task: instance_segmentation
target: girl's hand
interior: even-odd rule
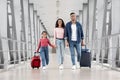
[[[37,49],[35,52],[36,53],[38,53]]]

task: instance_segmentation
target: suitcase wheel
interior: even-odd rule
[[[91,66],[88,67],[91,68]]]
[[[36,68],[39,69],[39,67]]]

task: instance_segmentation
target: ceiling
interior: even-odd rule
[[[70,21],[70,15],[69,17],[70,12],[76,12],[77,15],[79,12],[80,9],[81,11],[82,7],[82,3],[88,1],[86,0],[30,0],[30,3],[34,3],[34,9],[37,10],[37,14],[41,17],[40,18],[44,24],[48,32],[51,36],[53,36],[53,32],[55,25],[55,23],[57,19],[57,17],[62,18],[65,22],[65,23],[69,21]],[[58,7],[57,5],[58,3]]]

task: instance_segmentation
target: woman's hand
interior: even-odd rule
[[[58,48],[56,47],[58,46],[54,45],[55,48]]]

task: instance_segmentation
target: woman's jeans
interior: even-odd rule
[[[73,49],[76,49],[77,55],[77,62],[79,62],[81,57],[81,43],[78,44],[77,41],[72,41],[68,43],[70,44],[69,45],[71,56],[72,65],[76,65],[75,60],[75,50]]]
[[[40,50],[40,54],[42,61],[42,65],[43,67],[49,64],[49,58],[48,47],[41,47]]]
[[[56,39],[56,43],[57,49],[56,47],[57,57],[59,65],[63,64],[64,58],[65,45],[65,41],[61,39]]]

